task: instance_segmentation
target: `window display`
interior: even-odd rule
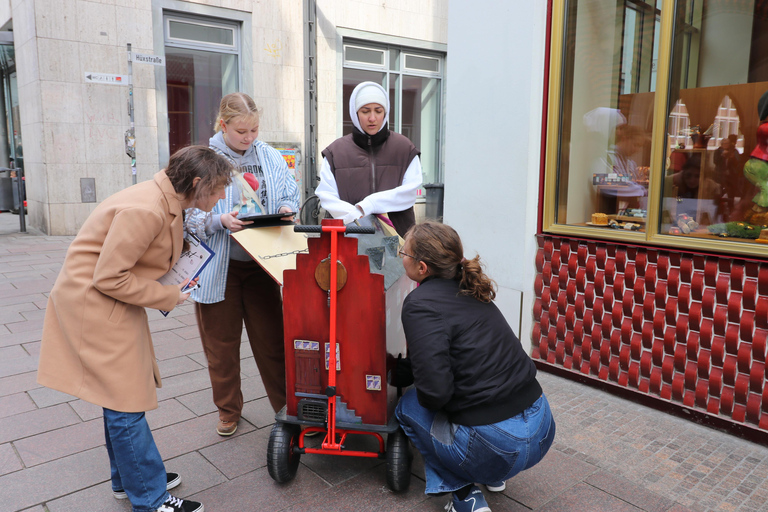
[[[552,99],[548,148],[545,231],[616,239],[622,233],[636,242],[639,232],[645,240],[660,244],[703,247],[731,252],[768,250],[768,3],[751,0],[622,0],[582,0],[577,3],[556,1],[553,8],[560,14],[553,27],[562,27],[562,34],[553,33]]]
[[[768,9],[760,2],[748,1],[732,2],[727,5],[717,1],[692,2],[678,1],[678,13],[672,35],[671,84],[668,103],[676,105],[668,117],[666,155],[659,233],[705,239],[726,239],[739,242],[768,242],[768,231],[761,237],[761,231],[768,226],[768,196],[761,193],[761,187],[768,187],[768,161],[768,153],[760,153],[760,128],[762,120],[768,116],[768,49],[763,32],[768,25]],[[760,113],[760,105],[764,105],[767,112]]]
[[[659,15],[654,2],[628,2],[624,5],[594,0],[570,6],[566,14],[565,59],[563,73],[562,107],[556,216],[558,223],[599,228],[644,231],[647,216],[655,83],[655,57],[658,52]]]

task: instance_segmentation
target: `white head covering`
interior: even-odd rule
[[[383,106],[385,110],[385,116],[382,125],[379,130],[380,132],[387,124],[390,110],[389,97],[385,89],[380,85],[374,82],[366,81],[357,85],[350,96],[349,109],[352,122],[357,129],[363,132],[358,119],[357,112],[363,106],[371,103],[375,103]]]

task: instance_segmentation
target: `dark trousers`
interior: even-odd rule
[[[224,301],[211,304],[196,303],[195,310],[203,346],[208,362],[214,402],[218,408],[220,419],[226,421],[239,421],[242,412],[243,402],[240,373],[240,351],[242,327],[244,321],[251,348],[271,405],[277,413],[286,403],[285,365],[283,330],[282,300],[279,285],[256,263],[230,260]]]

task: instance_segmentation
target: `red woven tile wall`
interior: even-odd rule
[[[677,252],[540,236],[536,262],[533,344],[533,357],[589,377],[609,382],[760,430],[768,430],[768,388],[765,384],[766,346],[768,342],[768,264],[720,257],[682,254]]]

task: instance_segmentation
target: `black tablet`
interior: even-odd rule
[[[293,221],[281,220],[285,217],[295,216],[296,212],[284,212],[284,213],[236,217],[240,220],[246,222],[253,222],[243,227],[245,228],[291,225],[295,223]]]

